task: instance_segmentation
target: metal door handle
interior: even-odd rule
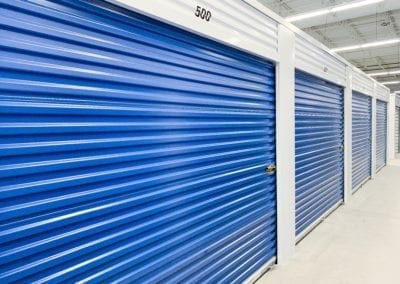
[[[272,164],[270,165],[268,165],[265,170],[268,175],[272,175],[276,173],[276,165]]]

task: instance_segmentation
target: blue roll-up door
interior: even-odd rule
[[[1,32],[0,125],[0,243],[0,283],[74,283],[79,282],[112,283],[239,283],[276,256],[276,197],[275,176],[265,174],[266,166],[275,163],[275,79],[273,64],[254,56],[101,1],[0,1]]]
[[[343,124],[344,120],[343,88],[331,83],[300,71],[296,71],[295,117],[296,147],[296,234],[299,238],[319,221],[323,216],[340,203],[343,198],[344,174],[343,146],[344,140]]]
[[[377,100],[376,107],[376,172],[383,168],[386,164],[387,139],[387,103],[383,101]]]
[[[353,193],[371,177],[371,162],[372,154],[371,150],[372,130],[372,102],[371,97],[367,96],[353,90],[352,101],[352,185]]]

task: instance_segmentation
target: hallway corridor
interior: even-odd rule
[[[396,160],[393,164],[382,169],[376,176],[374,180],[370,181],[352,196],[348,205],[339,208],[303,240],[296,248],[295,256],[289,263],[275,267],[260,278],[257,284],[371,284],[379,283],[384,284],[395,284],[400,283],[400,160]]]

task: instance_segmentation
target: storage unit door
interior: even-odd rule
[[[387,142],[387,103],[383,101],[377,100],[376,107],[376,170],[378,171],[383,168],[386,164]]]
[[[400,129],[400,107],[396,107],[395,116],[395,151],[396,153],[400,153],[400,135],[399,137]]]
[[[352,100],[352,186],[353,192],[365,183],[371,177],[371,158],[372,156],[371,151],[372,129],[372,112],[371,108],[372,102],[371,97],[362,94],[358,92],[353,91]]]
[[[344,177],[343,142],[344,137],[343,126],[344,119],[343,88],[323,80],[296,70],[295,120],[296,124],[296,229],[296,234],[299,238],[321,219],[324,215],[341,202],[343,197]]]
[[[276,256],[276,199],[275,176],[265,174],[266,165],[275,164],[275,79],[273,63],[132,12],[112,6],[103,1],[72,1],[0,1],[1,24],[0,133],[0,219],[0,283],[120,282],[133,283],[239,283]]]

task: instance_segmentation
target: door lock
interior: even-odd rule
[[[272,175],[276,173],[276,165],[272,164],[270,165],[268,165],[265,170],[267,174],[268,175]]]

